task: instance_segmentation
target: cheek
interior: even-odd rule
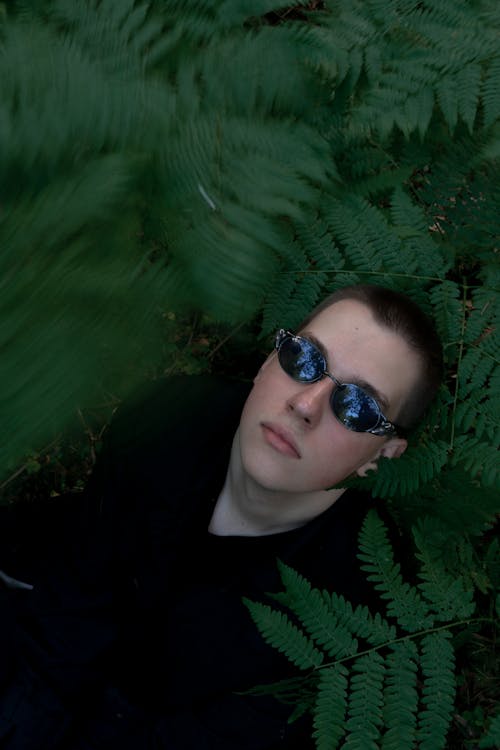
[[[324,487],[338,483],[349,476],[366,463],[373,460],[378,453],[379,447],[373,443],[373,436],[346,430],[339,422],[325,430],[320,440],[316,440],[314,445],[311,445],[310,459],[308,467],[311,477],[315,475]]]

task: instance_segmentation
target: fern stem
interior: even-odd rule
[[[287,271],[281,271],[282,275],[291,274],[297,275],[324,274],[334,273],[337,274],[352,274],[353,272],[359,275],[378,276],[411,279],[422,281],[442,282],[444,278],[413,274],[399,273],[395,273],[388,271],[366,271],[354,269],[344,270],[335,268],[327,269],[310,269],[306,269]]]
[[[496,365],[500,365],[500,360],[499,360],[488,352],[483,349],[481,352],[482,356],[493,361]],[[471,344],[471,348],[478,348],[478,344]]]
[[[496,619],[489,617],[477,618],[462,620],[436,627],[423,630],[403,636],[368,649],[341,658],[331,662],[325,662],[314,668],[313,672],[355,659],[364,655],[379,651],[382,649],[397,643],[414,640],[429,634],[443,631],[461,626],[467,626],[478,623],[496,623]]]
[[[458,401],[459,385],[460,377],[459,377],[461,362],[462,362],[464,346],[464,340],[466,321],[466,312],[467,290],[468,288],[465,279],[463,281],[463,311],[461,329],[460,344],[457,365],[455,387],[452,411],[452,417],[449,450],[450,454],[454,450],[454,445],[456,422],[455,418]]]

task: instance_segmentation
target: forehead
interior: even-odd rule
[[[398,412],[414,385],[420,373],[420,362],[418,356],[400,335],[377,323],[368,307],[356,300],[342,300],[335,303],[317,315],[301,333],[310,333],[320,342],[326,355],[329,370],[342,382],[366,382],[385,397],[392,415]]]

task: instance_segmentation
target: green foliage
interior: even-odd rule
[[[287,619],[283,614],[272,609],[268,606],[246,600],[244,600],[254,621],[258,624],[264,638],[275,646],[289,658],[291,662],[300,668],[305,669],[321,664],[323,656],[295,625]]]
[[[2,468],[63,425],[76,403],[89,402],[103,382],[119,390],[116,375],[130,359],[151,361],[161,342],[160,312],[194,307],[218,319],[240,324],[261,313],[264,336],[280,325],[296,325],[324,293],[350,282],[375,281],[409,293],[433,315],[444,340],[448,374],[439,412],[432,413],[396,472],[387,462],[373,481],[375,494],[408,500],[414,510],[431,485],[441,494],[440,477],[446,464],[492,491],[499,484],[494,455],[500,440],[498,417],[498,269],[496,245],[499,229],[499,57],[497,39],[500,17],[497,4],[482,0],[456,6],[436,0],[420,4],[392,0],[387,3],[327,2],[319,9],[302,2],[289,14],[271,0],[251,4],[197,0],[155,2],[151,0],[26,0],[9,5],[1,20],[0,106],[2,279],[2,418],[10,436],[0,455]]]
[[[359,558],[368,576],[387,603],[385,616],[372,614],[363,605],[354,608],[341,597],[314,589],[300,574],[279,562],[284,591],[272,596],[280,609],[244,600],[267,643],[284,652],[305,673],[302,679],[256,688],[257,693],[270,693],[287,702],[297,703],[312,713],[314,739],[317,748],[346,747],[402,750],[415,747],[436,750],[445,748],[454,707],[455,689],[455,656],[452,635],[468,626],[475,611],[469,576],[454,578],[455,572],[426,540],[442,533],[442,526],[429,519],[414,532],[420,562],[420,590],[403,581],[398,565],[394,564],[392,552],[384,526],[375,512],[370,510],[361,529]]]
[[[416,730],[416,716],[418,704],[418,694],[416,686],[416,677],[418,658],[418,651],[416,645],[411,641],[392,642],[386,660],[386,676],[383,699],[384,711],[384,723],[387,728],[382,740],[381,746],[382,750],[399,750],[400,748],[413,746]]]
[[[446,682],[436,715],[415,725],[415,668],[425,668],[431,697],[441,684],[431,671],[439,649],[447,659],[449,643],[444,636],[424,640],[416,636],[426,624],[466,617],[472,606],[471,587],[496,596],[499,576],[498,549],[492,540],[483,556],[480,536],[493,525],[499,511],[500,273],[497,244],[500,231],[500,5],[492,0],[452,3],[448,0],[337,0],[286,7],[274,0],[247,3],[223,0],[21,0],[0,6],[0,124],[1,418],[6,436],[0,451],[0,472],[16,472],[22,456],[41,456],[41,448],[72,420],[78,407],[103,400],[114,403],[134,381],[150,372],[207,369],[214,360],[168,339],[171,320],[191,320],[191,310],[234,328],[257,319],[264,338],[281,326],[295,327],[326,292],[360,281],[384,284],[411,295],[435,320],[445,346],[446,377],[438,397],[399,461],[381,460],[376,474],[356,482],[385,500],[399,525],[413,531],[421,568],[419,586],[408,586],[393,559],[370,552],[375,541],[387,549],[383,531],[372,518],[365,530],[364,564],[388,606],[388,619],[356,607],[334,594],[314,592],[299,575],[282,569],[286,590],[280,601],[294,611],[299,626],[255,605],[255,619],[267,620],[268,639],[282,633],[281,649],[299,665],[314,665],[322,659],[354,658],[361,642],[385,656],[383,687],[374,675],[372,702],[357,689],[358,708],[347,697],[345,664],[321,665],[318,695],[304,697],[297,710],[312,709],[318,747],[333,747],[344,736],[328,724],[328,712],[347,717],[346,744],[377,742],[381,714],[388,727],[381,736],[382,747],[413,747],[419,732],[427,747],[442,741],[452,690]],[[371,722],[358,734],[357,709],[365,705]],[[26,459],[28,470],[38,474],[39,460]],[[398,628],[411,635],[397,642]]]
[[[434,632],[423,636],[422,643],[421,668],[424,684],[422,702],[424,707],[419,716],[419,723],[417,736],[418,746],[425,750],[432,750],[439,747],[445,747],[446,737],[453,709],[453,700],[455,692],[455,684],[453,672],[454,664],[454,655],[449,632]]]
[[[494,748],[499,746],[500,742],[500,714],[493,719],[491,723],[488,731],[486,735],[480,740],[479,745],[480,748]]]
[[[314,716],[313,720],[314,728],[313,738],[315,739],[318,750],[327,750],[338,745],[345,732],[345,717],[347,702],[348,671],[341,663],[322,670],[319,676],[317,698],[314,708]]]

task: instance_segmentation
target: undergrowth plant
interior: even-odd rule
[[[440,522],[428,521],[424,535],[422,528],[415,530],[415,540],[420,560],[419,583],[415,587],[404,581],[399,564],[395,563],[384,525],[374,511],[369,511],[360,533],[359,554],[360,564],[385,604],[386,614],[373,613],[365,606],[354,607],[342,596],[313,588],[299,573],[282,563],[278,565],[285,591],[271,595],[277,606],[244,600],[264,639],[281,652],[302,672],[302,676],[254,689],[255,694],[271,694],[294,707],[291,722],[307,711],[312,714],[313,736],[317,750],[334,750],[338,747],[391,750],[438,750],[447,747],[447,737],[454,711],[455,685],[455,640],[462,631],[470,631],[494,619],[475,616],[474,588],[466,565],[462,565],[462,573],[452,572],[435,558],[425,536],[430,532],[441,533]],[[493,748],[497,730],[496,718],[479,746]],[[496,614],[500,615],[500,594]]]
[[[500,575],[493,528],[499,511],[500,383],[500,46],[500,4],[495,0],[303,0],[286,7],[276,0],[21,0],[0,4],[0,418],[5,437],[0,447],[0,476],[15,475],[22,456],[39,455],[77,412],[102,399],[115,403],[145,373],[171,370],[172,362],[162,365],[165,321],[195,311],[234,331],[251,322],[269,342],[276,327],[295,327],[323,295],[351,282],[380,283],[410,295],[434,318],[444,345],[446,377],[438,397],[399,461],[380,460],[377,473],[358,482],[385,501],[401,529],[420,528],[427,538],[425,570],[456,571],[490,602]],[[404,630],[399,645],[351,658],[362,676],[373,662],[373,712],[379,711],[381,674],[408,649],[420,671],[435,658],[426,649],[439,648],[448,658],[455,614],[440,625]],[[436,597],[411,588],[426,621],[439,622]],[[328,680],[345,686],[344,663],[336,671],[318,670]],[[439,724],[441,737],[451,698],[448,673],[445,711]],[[180,358],[191,370],[199,368],[184,352]]]
[[[287,8],[273,0],[249,4],[211,0],[79,0],[21,0],[0,6],[0,123],[2,323],[1,416],[9,437],[0,450],[0,468],[4,471],[62,427],[73,410],[95,399],[100,386],[117,390],[152,367],[161,347],[162,314],[195,308],[233,326],[260,318],[264,337],[278,326],[296,324],[326,292],[358,280],[388,285],[412,295],[434,317],[445,344],[447,380],[434,411],[397,467],[383,461],[372,491],[385,497],[405,497],[399,514],[429,509],[434,497],[454,494],[454,484],[466,485],[474,528],[480,531],[497,510],[499,424],[498,420],[499,210],[500,94],[499,7],[491,0],[455,4],[440,0],[300,2]],[[144,368],[126,368],[130,361],[147,363]]]

